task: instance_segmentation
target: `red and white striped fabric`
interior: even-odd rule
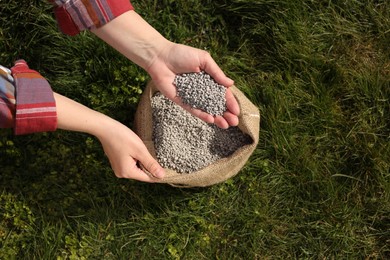
[[[15,62],[15,66],[11,68],[12,75],[14,79],[16,94],[16,104],[14,120],[14,132],[16,135],[27,134],[36,132],[55,131],[57,127],[57,118],[56,105],[52,90],[46,79],[41,76],[38,72],[30,69],[24,60],[19,60]]]
[[[75,35],[84,30],[88,30],[98,28],[102,26],[125,12],[134,9],[129,0],[49,0],[54,6],[54,12],[60,28],[63,33],[70,35]]]

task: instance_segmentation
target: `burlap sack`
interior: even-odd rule
[[[245,164],[256,147],[259,140],[260,116],[258,108],[250,102],[242,92],[237,88],[232,85],[231,90],[238,102],[240,107],[241,113],[239,117],[239,128],[251,137],[253,141],[251,144],[242,147],[236,151],[229,157],[220,159],[208,166],[198,171],[191,173],[178,173],[170,169],[166,169],[166,175],[164,179],[157,181],[163,183],[167,183],[173,186],[184,187],[205,187],[222,182],[237,174]],[[156,154],[152,137],[153,131],[153,123],[152,116],[151,99],[154,93],[158,91],[151,80],[147,86],[141,97],[135,116],[134,129],[135,133],[142,139],[152,156],[156,159]]]

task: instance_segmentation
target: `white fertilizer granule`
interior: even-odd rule
[[[241,131],[238,127],[231,127],[227,129],[221,129],[214,125],[208,124],[195,117],[176,104],[157,92],[152,98],[151,102],[153,122],[153,139],[158,161],[165,168],[171,169],[179,173],[191,173],[201,169],[221,158],[227,157],[244,145],[252,143],[252,139]]]
[[[183,103],[187,104],[194,108],[200,109],[214,116],[219,114],[221,117],[226,110],[226,88],[223,86],[215,82],[213,78],[208,74],[203,71],[198,73],[187,73],[176,75],[173,83],[176,87],[177,91],[177,95],[182,99]]]

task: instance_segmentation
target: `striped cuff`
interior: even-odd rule
[[[55,7],[54,11],[59,27],[63,33],[70,35],[75,35],[84,30],[88,30],[98,28],[102,26],[125,12],[129,11],[134,9],[129,0],[78,0],[51,0]]]
[[[24,60],[17,60],[11,70],[15,81],[16,93],[16,107],[14,129],[14,134],[19,135],[38,132],[53,131],[57,129],[57,117],[55,100],[53,94],[53,92],[48,82],[37,72],[30,69]]]

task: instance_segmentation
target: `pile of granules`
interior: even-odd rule
[[[215,82],[215,80],[208,74],[203,71],[198,73],[188,73],[176,75],[173,83],[176,87],[177,90],[177,94],[185,104],[187,104],[194,108],[200,109],[214,116],[219,114],[221,117],[226,110],[226,88],[223,86]]]
[[[179,173],[191,173],[199,170],[209,165],[219,159],[224,158],[229,156],[242,146],[252,143],[252,139],[241,131],[238,127],[231,127],[227,129],[222,129],[212,124],[208,124],[192,115],[176,104],[157,92],[152,98],[151,103],[152,107],[153,129],[153,139],[158,161],[165,168],[171,169]]]

